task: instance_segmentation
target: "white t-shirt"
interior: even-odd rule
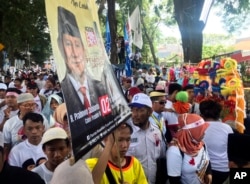
[[[182,176],[181,177],[181,183],[184,184],[201,184],[201,183],[196,172],[201,170],[205,164],[209,162],[209,157],[207,152],[204,148],[204,147],[200,150],[197,156],[193,157],[190,156],[184,153],[184,156],[182,157],[179,147],[175,146],[170,146],[167,151],[167,167],[168,175],[174,177]]]
[[[149,83],[153,84],[155,81],[155,76],[153,74],[149,74],[147,73],[145,77],[148,83]]]
[[[9,144],[11,144],[11,148],[12,147],[17,144],[21,142],[26,139],[24,135],[23,128],[23,121],[20,119],[19,119],[18,115],[16,115],[14,116],[5,122],[3,129],[4,139],[4,143]],[[44,119],[44,123],[45,129],[46,130],[49,128],[48,121],[45,117],[45,116],[41,114],[42,115]]]
[[[206,143],[207,149],[211,162],[212,171],[213,170],[219,171],[222,172],[228,172],[229,170],[229,164],[227,151],[228,139],[228,134],[233,133],[232,129],[229,125],[219,121],[208,121],[209,125],[205,132],[204,141]]]
[[[41,144],[37,145],[33,145],[28,142],[28,140],[24,140],[26,141],[20,143],[12,148],[9,155],[8,160],[9,164],[13,166],[22,167],[23,163],[28,160],[32,158],[35,164],[40,158],[46,158],[46,156],[43,151],[42,149],[42,145]]]
[[[4,143],[9,144],[11,144],[11,148],[12,147],[24,140],[25,140],[24,134],[23,131],[23,121],[20,119],[19,119],[18,115],[15,115],[15,116],[6,121],[3,128],[4,139]]]
[[[44,180],[46,184],[50,184],[51,178],[52,180],[53,172],[49,170],[48,170],[46,166],[45,167],[45,162],[41,164],[33,169],[31,170],[36,173]]]
[[[163,112],[162,113],[163,117],[166,122],[167,120],[167,126],[176,125],[178,124],[178,114],[174,112],[169,112],[165,111]],[[174,108],[173,107],[173,103],[169,100],[165,101],[168,103],[165,104],[165,108],[170,109]]]

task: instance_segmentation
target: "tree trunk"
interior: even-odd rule
[[[181,35],[182,40],[182,44],[184,55],[184,62],[186,62],[197,63],[201,61],[202,57],[202,53],[203,37],[202,32],[205,26],[203,22],[199,20],[203,6],[204,2],[204,0],[184,0],[186,1],[180,0],[174,0],[175,16],[175,18],[178,24]]]
[[[104,9],[105,9],[105,6],[106,0],[100,0],[99,5],[98,12],[98,16],[101,17]]]
[[[108,17],[110,30],[111,42],[111,51],[110,62],[113,64],[117,64],[118,59],[117,54],[116,36],[117,30],[116,18],[115,9],[115,0],[107,0],[108,8]]]
[[[153,42],[147,31],[147,29],[145,23],[143,19],[143,17],[141,17],[141,20],[143,27],[144,32],[149,44],[150,50],[153,58],[153,62],[157,65],[158,65],[158,60],[155,54],[155,50],[154,47]]]

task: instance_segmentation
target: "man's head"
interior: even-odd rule
[[[14,86],[19,89],[23,86],[22,85],[23,79],[19,78],[16,78],[14,81]]]
[[[218,120],[220,118],[220,114],[222,110],[222,105],[219,103],[213,100],[205,100],[200,103],[199,108],[201,115],[205,120]]]
[[[128,96],[127,97],[129,101],[130,103],[132,99],[135,94],[141,93],[141,90],[137,87],[131,87],[128,91],[128,95],[127,93]]]
[[[9,76],[5,76],[4,79],[4,83],[10,83],[11,81],[11,77]]]
[[[155,112],[159,113],[163,112],[165,107],[166,101],[166,93],[156,91],[152,91],[150,94],[150,98],[152,102],[152,107]]]
[[[132,80],[129,78],[123,78],[122,80],[122,84],[125,89],[129,89],[131,86]]]
[[[44,73],[43,72],[39,72],[37,75],[37,77],[40,79],[38,80],[43,80],[44,78]]]
[[[0,83],[0,99],[4,99],[5,97],[6,92],[7,88],[6,84],[2,83]]]
[[[43,123],[44,119],[43,119],[42,115],[32,112],[28,112],[23,118],[24,132],[27,137],[28,140],[30,144],[37,145],[41,142],[43,133],[44,133],[44,127]]]
[[[21,115],[23,116],[28,113],[31,112],[33,112],[35,110],[36,104],[34,100],[34,98],[32,94],[28,93],[24,93],[20,94],[17,98],[17,101],[20,112]]]
[[[25,92],[30,93],[35,97],[38,95],[38,88],[37,84],[33,81],[32,81],[28,83],[27,86],[27,91]]]
[[[175,97],[177,93],[178,92],[182,90],[182,86],[180,84],[176,83],[170,83],[168,87],[168,92],[169,98],[173,101],[175,101]]]
[[[194,92],[194,85],[188,85],[186,86],[182,89],[188,93],[188,102],[192,104],[194,99],[194,95],[195,97]]]
[[[142,93],[135,94],[130,104],[128,105],[131,107],[132,115],[132,119],[134,124],[142,129],[147,129],[149,125],[148,123],[148,119],[152,113],[152,103],[150,99],[146,94]]]
[[[46,81],[45,85],[46,89],[54,89],[56,85],[56,82],[54,78],[50,77],[49,76],[46,80]]]
[[[44,134],[41,142],[43,150],[46,155],[48,160],[47,161],[48,165],[52,168],[55,168],[67,158],[69,158],[68,157],[70,153],[70,142],[67,133],[63,129],[58,127],[54,127],[47,130]]]
[[[164,67],[162,69],[162,74],[165,75],[167,74],[167,69],[168,68]]]
[[[14,109],[16,109],[18,105],[17,102],[17,98],[19,95],[20,93],[21,95],[21,91],[16,88],[9,88],[6,90],[5,101],[6,105],[11,108]]]
[[[113,159],[114,160],[119,160],[118,154],[118,150],[120,152],[120,156],[121,158],[125,157],[125,156],[130,145],[131,135],[133,131],[132,127],[129,124],[125,123],[121,123],[121,125],[114,131],[114,135],[117,141],[117,144],[114,144],[111,151],[111,156]]]
[[[68,72],[75,78],[77,79],[81,79],[84,75],[85,71],[84,60],[86,56],[85,57],[84,47],[76,20],[76,19],[73,13],[69,11],[62,7],[58,7],[58,32],[59,37],[58,38],[58,42],[59,48],[65,60]]]

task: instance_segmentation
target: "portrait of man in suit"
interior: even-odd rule
[[[77,22],[75,15],[70,11],[63,7],[57,7],[58,15],[58,33],[57,44],[64,61],[60,61],[60,65],[64,64],[66,68],[65,75],[61,81],[61,85],[67,109],[68,121],[69,122],[74,153],[78,153],[85,149],[88,151],[93,144],[89,142],[92,137],[88,135],[97,135],[101,138],[106,134],[96,134],[96,132],[101,126],[110,127],[114,123],[118,122],[120,118],[116,118],[120,112],[120,106],[125,106],[126,104],[119,103],[119,108],[114,108],[113,102],[111,98],[115,92],[119,91],[118,87],[114,88],[116,84],[114,81],[111,85],[110,81],[114,80],[108,66],[104,67],[103,71],[100,75],[100,80],[95,79],[89,72],[89,68],[86,62],[92,62],[87,60],[87,49],[85,37],[82,37]],[[82,25],[81,30],[85,29],[84,25]],[[94,34],[98,34],[96,30]]]
[[[64,59],[67,71],[65,77],[62,81],[61,85],[63,90],[64,98],[66,99],[67,107],[72,105],[72,108],[68,108],[68,110],[73,110],[76,114],[84,109],[88,109],[93,106],[98,102],[98,97],[105,94],[105,89],[103,84],[99,81],[93,79],[87,75],[85,61],[86,63],[86,54],[85,50],[77,23],[74,14],[62,7],[58,7],[58,45],[61,53]],[[68,112],[69,116],[72,113]],[[68,100],[71,103],[67,103]]]

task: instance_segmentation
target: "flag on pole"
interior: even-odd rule
[[[131,31],[129,18],[128,16],[128,20],[126,24],[124,19],[124,34],[125,50],[125,56],[126,54],[125,60],[126,60],[125,64],[125,68],[126,76],[129,77],[132,75],[131,63],[130,59],[131,51],[131,35],[132,37]]]
[[[140,13],[139,6],[137,6],[129,18],[130,19],[131,29],[131,31],[132,29],[134,34],[133,37],[133,44],[139,48],[140,49],[142,49],[143,42],[142,37],[142,33],[140,17]]]
[[[106,20],[106,38],[105,47],[108,57],[110,55],[111,45],[111,40],[110,31],[108,17],[107,15]]]

